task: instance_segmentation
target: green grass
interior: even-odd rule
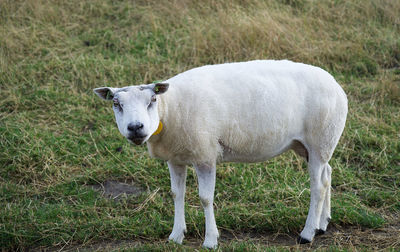
[[[332,227],[343,228],[350,226],[374,230],[399,225],[400,207],[400,71],[400,43],[399,2],[386,0],[316,1],[307,0],[253,1],[178,1],[166,3],[155,1],[1,1],[0,7],[0,248],[19,249],[93,244],[103,240],[139,240],[139,250],[191,249],[188,245],[181,247],[163,243],[171,232],[173,221],[173,204],[170,193],[168,168],[164,162],[149,158],[145,147],[132,146],[118,133],[110,105],[102,102],[91,91],[98,86],[121,86],[151,82],[168,78],[187,69],[206,64],[266,58],[286,58],[320,66],[332,73],[348,94],[349,113],[345,131],[330,163],[333,168],[332,189]],[[295,235],[300,232],[305,222],[309,201],[309,180],[305,163],[291,152],[267,162],[254,164],[222,164],[218,166],[215,200],[216,221],[222,232],[265,234],[269,232]],[[188,174],[186,206],[187,236],[200,242],[204,233],[204,216],[199,202],[195,172],[191,169]],[[140,197],[128,197],[118,201],[102,197],[88,185],[101,183],[110,179],[124,181],[128,179],[146,190]],[[221,241],[221,250],[263,250],[269,246],[254,240],[243,240]],[[352,244],[336,241],[326,245],[327,250],[353,249]],[[399,243],[389,243],[387,247],[398,248]],[[271,250],[286,249],[278,246]]]

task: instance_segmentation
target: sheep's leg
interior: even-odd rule
[[[168,162],[169,171],[170,171],[171,184],[171,188],[174,201],[175,212],[174,215],[174,224],[172,232],[169,237],[169,239],[177,243],[181,244],[184,237],[184,233],[186,232],[186,228],[184,208],[185,185],[186,181],[186,166],[180,166],[172,164]]]
[[[323,205],[322,212],[319,225],[319,229],[317,230],[317,234],[324,234],[327,229],[327,227],[331,218],[331,207],[330,203],[331,185],[331,176],[332,170],[329,164],[326,164],[326,180],[327,186]]]
[[[195,165],[196,171],[198,178],[199,190],[199,194],[202,206],[203,206],[205,215],[205,224],[206,228],[205,235],[205,239],[202,247],[213,248],[217,248],[217,240],[219,235],[216,224],[214,215],[213,204],[214,192],[215,188],[216,172],[216,165],[200,164],[202,165]]]
[[[320,161],[314,157],[311,157],[309,164],[310,183],[311,189],[311,197],[309,210],[305,226],[299,237],[298,242],[301,243],[307,243],[311,242],[316,232],[319,228],[322,209],[324,206],[324,201],[326,193],[328,186],[328,166]]]

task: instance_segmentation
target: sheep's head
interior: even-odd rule
[[[165,83],[154,84],[135,86],[130,86],[121,88],[101,87],[93,90],[99,97],[105,100],[109,100],[113,102],[113,108],[119,131],[124,136],[130,141],[138,145],[142,144],[148,140],[154,132],[158,129],[160,121],[157,106],[157,95],[164,93],[168,90],[169,84]]]

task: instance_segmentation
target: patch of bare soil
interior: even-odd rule
[[[90,185],[88,186],[90,187],[97,191],[100,191],[103,197],[111,198],[113,199],[117,199],[125,195],[139,196],[144,190],[132,182],[127,182],[125,183],[117,181],[112,180],[108,180],[100,184]]]

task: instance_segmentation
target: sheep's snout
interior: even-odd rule
[[[143,128],[143,124],[139,122],[135,123],[129,123],[127,127],[128,131],[132,132],[136,133],[135,134],[140,132]]]
[[[137,145],[139,145],[143,143],[147,135],[144,132],[144,126],[142,123],[138,122],[133,122],[135,123],[129,123],[127,127],[127,131],[128,133],[126,138]]]

